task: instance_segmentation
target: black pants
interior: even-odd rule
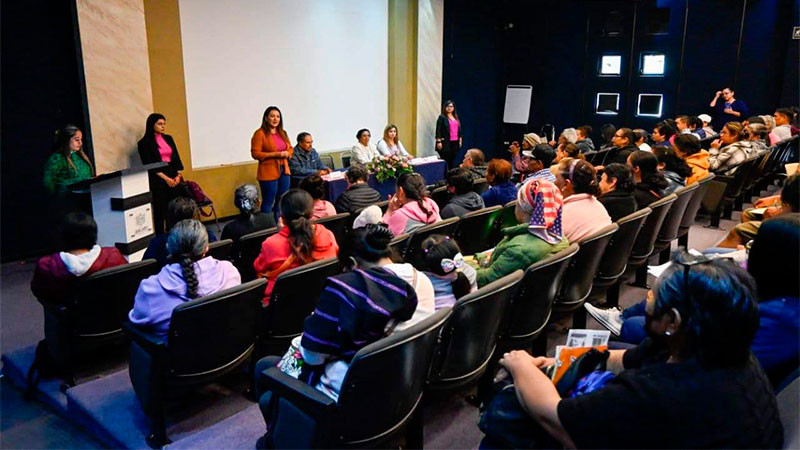
[[[152,198],[152,202],[153,218],[154,234],[164,234],[169,231],[166,227],[166,222],[168,205],[171,200],[180,196],[180,190],[178,187],[170,188],[163,179],[159,178],[151,182],[153,200]]]
[[[445,140],[441,142],[442,148],[436,150],[442,160],[444,160],[447,164],[448,169],[455,167],[454,164],[454,160],[457,155],[460,148],[458,140],[453,141]]]

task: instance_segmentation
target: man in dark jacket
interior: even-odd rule
[[[612,221],[616,221],[623,217],[633,213],[637,210],[637,204],[633,195],[634,183],[632,171],[629,166],[617,163],[612,163],[605,167],[599,185],[602,195],[597,198],[605,207]]]
[[[317,152],[313,147],[313,138],[311,134],[306,132],[301,132],[297,137],[297,144],[294,148],[293,155],[289,162],[292,178],[301,179],[311,175],[322,175],[330,173],[330,169],[323,164]]]
[[[592,131],[592,127],[587,125],[576,128],[577,138],[578,138],[575,144],[580,150],[584,154],[595,150],[593,142],[589,136]]]
[[[462,162],[461,166],[469,169],[475,179],[486,177],[487,166],[484,154],[479,148],[472,148],[467,151]]]
[[[469,169],[462,167],[449,170],[446,177],[448,189],[454,195],[441,211],[441,217],[445,219],[453,217],[460,217],[470,212],[484,208],[484,203],[482,197],[472,190],[473,184],[473,178]]]
[[[633,152],[638,150],[634,142],[636,142],[633,131],[629,128],[621,128],[615,131],[615,134],[612,139],[615,148],[611,150],[612,153],[607,160],[613,163],[626,164],[628,156]]]
[[[379,202],[382,200],[380,193],[368,185],[369,173],[365,166],[358,164],[353,164],[348,169],[346,173],[346,177],[348,184],[348,189],[337,198],[335,202],[335,206],[338,213],[348,212],[353,213],[359,209],[366,207]]]

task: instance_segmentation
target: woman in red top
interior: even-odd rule
[[[259,277],[266,277],[268,281],[263,302],[267,306],[277,277],[287,270],[307,264],[311,262],[337,256],[339,248],[333,233],[321,225],[311,223],[311,218],[313,211],[313,199],[307,192],[300,189],[290,189],[280,199],[281,217],[279,222],[280,232],[267,238],[262,244],[260,253],[254,263],[254,268]]]
[[[287,134],[283,129],[282,114],[276,106],[269,106],[263,115],[261,127],[255,131],[251,140],[251,154],[254,159],[259,161],[257,173],[257,177],[262,191],[262,197],[261,212],[272,213],[274,208],[276,221],[280,214],[280,204],[276,205],[276,200],[280,200],[282,194],[288,190],[290,185],[290,170],[288,162],[294,151]]]

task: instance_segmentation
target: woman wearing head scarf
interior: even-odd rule
[[[523,270],[532,264],[567,247],[569,242],[562,235],[561,224],[563,200],[559,189],[550,181],[535,179],[524,184],[519,190],[517,196],[518,203],[515,209],[516,220],[521,224],[503,229],[504,237],[493,251],[488,265],[477,270],[477,283],[480,288],[519,269]]]
[[[240,212],[238,216],[224,227],[221,239],[231,239],[236,242],[243,236],[249,233],[275,227],[276,223],[272,215],[260,211],[260,202],[258,190],[254,184],[245,184],[240,186],[235,190],[234,197],[234,204]]]

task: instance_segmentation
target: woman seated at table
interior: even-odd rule
[[[583,448],[782,448],[783,432],[774,395],[762,370],[751,356],[750,347],[759,324],[754,282],[743,269],[719,260],[703,263],[681,256],[658,280],[646,305],[648,339],[639,346],[628,350],[611,350],[606,369],[617,375],[604,386],[583,395],[562,399],[551,380],[540,368],[554,364],[551,358],[533,357],[524,351],[505,353],[500,361],[513,380],[516,395],[521,411],[506,411],[508,418],[527,413],[531,420],[524,417],[515,422],[509,440],[497,435],[491,440],[491,429],[481,448],[515,447],[520,448],[556,448],[549,445]]]
[[[339,248],[333,233],[322,225],[312,224],[311,219],[313,212],[313,199],[306,191],[299,189],[290,189],[280,199],[281,216],[279,222],[280,231],[264,240],[261,247],[261,252],[252,265],[259,277],[265,277],[268,281],[263,300],[263,304],[267,307],[277,277],[282,273],[290,269],[304,265],[314,261],[335,257]]]
[[[519,190],[517,196],[518,203],[515,209],[516,219],[520,224],[503,229],[504,237],[491,253],[488,263],[483,261],[482,254],[478,254],[475,259],[482,267],[477,269],[477,283],[480,288],[519,269],[525,270],[529,266],[553,253],[563,250],[568,246],[568,241],[562,237],[561,223],[563,203],[561,193],[554,184],[542,179],[534,179],[525,183]],[[552,212],[548,214],[534,214],[536,210]]]
[[[399,139],[397,127],[390,123],[384,130],[383,137],[377,144],[377,149],[380,154],[384,156],[396,155],[404,157],[410,157],[410,154],[408,153]]]
[[[325,190],[324,181],[319,175],[311,175],[301,180],[299,188],[309,193],[314,201],[312,219],[313,220],[336,214],[336,210],[333,204],[324,199]]]
[[[398,177],[396,184],[396,193],[390,197],[387,210],[383,218],[384,222],[395,235],[409,233],[418,228],[441,220],[438,206],[429,196],[424,179],[418,173],[404,173]]]
[[[351,148],[352,156],[352,162],[362,164],[367,164],[380,155],[374,144],[370,143],[371,135],[369,129],[362,129],[358,131],[356,136],[359,141]]]
[[[260,211],[260,201],[258,191],[255,185],[249,184],[245,184],[236,189],[234,195],[234,204],[240,212],[238,216],[225,226],[222,232],[221,239],[231,239],[237,243],[242,236],[250,233],[274,227],[276,224],[273,216]]]

